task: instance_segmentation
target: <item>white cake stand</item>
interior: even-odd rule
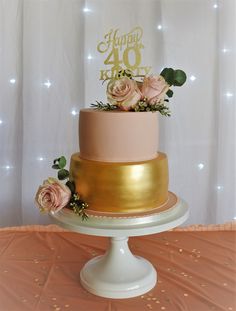
[[[169,203],[164,205],[161,210],[153,211],[148,213],[138,214],[127,217],[110,214],[111,215],[103,214],[90,215],[88,220],[83,221],[68,209],[64,209],[59,212],[54,214],[50,214],[59,225],[67,229],[85,234],[100,236],[110,237],[110,246],[105,255],[96,257],[87,262],[80,272],[80,280],[83,287],[91,293],[102,297],[111,298],[128,298],[141,295],[151,290],[155,285],[157,281],[157,274],[155,269],[151,263],[145,259],[132,254],[128,246],[128,237],[146,235],[162,232],[173,228],[183,223],[188,217],[189,213],[187,205],[184,201],[176,197],[173,193],[169,193]]]

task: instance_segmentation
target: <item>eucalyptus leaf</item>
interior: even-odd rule
[[[58,178],[59,180],[63,180],[69,177],[69,171],[65,169],[60,169],[58,172]]]
[[[59,163],[58,163],[60,168],[63,169],[66,165],[66,158],[63,156],[62,155],[59,159]]]
[[[183,71],[179,69],[178,69],[174,71],[174,83],[172,83],[176,86],[182,86],[185,82],[187,78],[187,77],[184,71]]]
[[[54,160],[53,163],[55,164],[61,159],[59,158],[58,158]]]
[[[166,94],[170,99],[173,95],[173,92],[170,88],[166,93]]]
[[[175,73],[174,69],[170,68],[164,68],[161,73],[160,75],[161,75],[170,86],[173,85],[174,81],[174,71]]]

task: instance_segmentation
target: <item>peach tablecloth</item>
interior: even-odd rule
[[[235,252],[236,232],[233,223],[225,226],[214,226],[208,227],[196,226],[186,229],[179,229],[154,235],[129,238],[129,244],[132,252],[149,260],[157,268],[159,280],[156,287],[147,294],[134,298],[117,300],[98,297],[86,292],[79,283],[79,273],[84,264],[93,257],[104,253],[108,245],[108,238],[90,236],[66,231],[56,226],[35,226],[0,229],[0,311],[25,311],[29,310],[46,311],[141,311],[149,310],[184,311],[221,311],[236,310],[236,281]]]

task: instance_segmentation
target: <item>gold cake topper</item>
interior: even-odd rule
[[[141,66],[142,56],[141,51],[144,47],[142,42],[143,30],[141,27],[137,26],[127,33],[121,34],[119,29],[112,29],[104,35],[104,40],[100,42],[97,46],[98,52],[108,54],[104,62],[105,65],[110,66],[110,69],[100,69],[100,80],[112,79],[117,75],[120,70],[124,69],[128,69],[132,71],[135,76],[146,75],[150,72],[151,68],[150,66]]]

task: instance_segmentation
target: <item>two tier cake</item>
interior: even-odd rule
[[[167,156],[163,153],[157,152],[158,148],[158,112],[139,112],[139,113],[119,111],[102,111],[91,109],[83,109],[80,111],[79,124],[79,139],[80,153],[73,154],[71,158],[70,170],[71,180],[75,181],[76,190],[87,203],[90,209],[96,211],[122,213],[143,212],[163,205],[168,200],[168,171]]]

